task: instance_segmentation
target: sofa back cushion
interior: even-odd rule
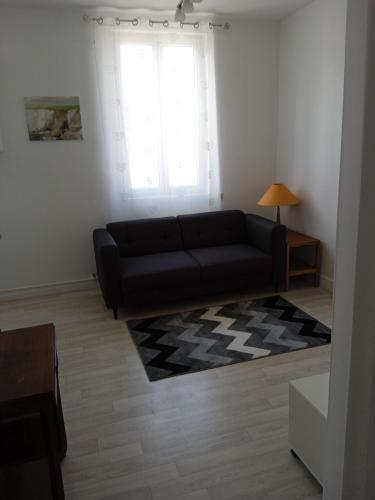
[[[189,249],[228,245],[246,242],[246,227],[245,216],[243,212],[239,210],[212,212],[198,214],[177,216],[181,228],[184,248]]]
[[[182,242],[180,228],[176,217],[165,217],[167,218],[147,219],[119,222],[107,224],[107,229],[114,239],[118,246],[121,258],[146,255],[167,252],[182,250]]]

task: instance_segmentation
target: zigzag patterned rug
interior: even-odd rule
[[[169,377],[208,369],[302,349],[329,344],[331,340],[331,332],[329,328],[284,299],[280,295],[256,300],[206,308],[193,311],[138,320],[127,321],[130,333],[136,345],[150,382]]]

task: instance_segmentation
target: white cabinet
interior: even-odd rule
[[[324,482],[325,459],[329,389],[329,373],[307,377],[289,382],[289,444],[291,449],[306,466],[319,482],[322,486]]]

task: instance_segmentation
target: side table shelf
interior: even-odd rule
[[[319,287],[320,267],[320,240],[288,229],[287,231],[286,252],[285,291],[289,290],[290,282],[291,277],[307,275],[314,275],[314,286]],[[306,262],[296,255],[295,249],[305,247],[314,247],[314,262],[310,264]]]

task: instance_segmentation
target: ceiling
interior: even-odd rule
[[[283,17],[300,7],[308,4],[312,0],[205,0],[201,3],[196,3],[195,6],[197,11],[228,15],[269,18],[275,19]],[[129,9],[140,9],[145,8],[153,10],[170,10],[176,7],[178,0],[0,0],[0,6],[17,7],[83,7],[87,8],[92,7],[109,7]]]

